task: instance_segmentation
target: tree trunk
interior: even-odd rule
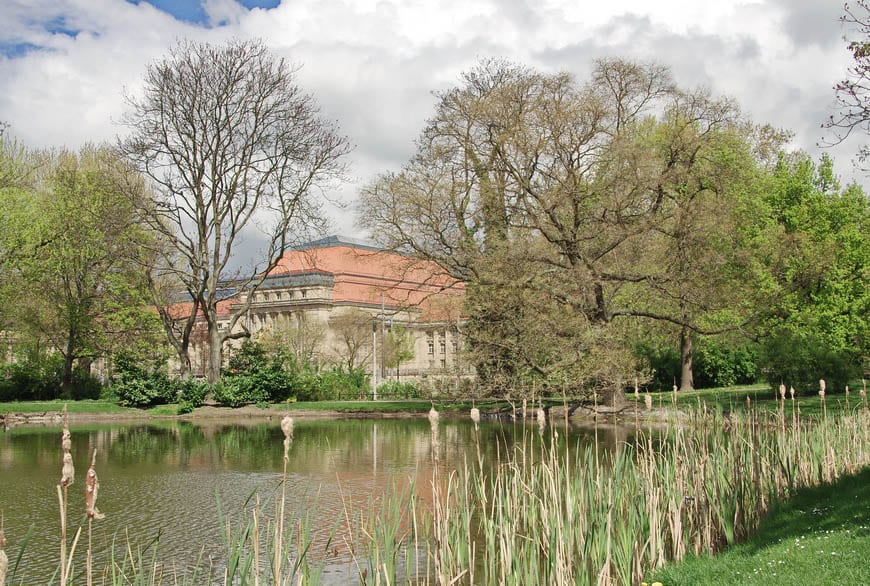
[[[61,397],[65,399],[72,399],[72,386],[74,355],[76,337],[74,331],[69,331],[65,351],[63,352],[64,362],[61,383]]]
[[[681,330],[680,339],[680,355],[681,359],[680,388],[681,391],[690,391],[694,389],[692,360],[693,358],[693,349],[691,333],[684,325]]]
[[[222,344],[223,340],[216,323],[214,324],[208,323],[209,355],[207,373],[207,379],[209,383],[213,384],[217,383],[220,378],[220,371],[222,364]]]

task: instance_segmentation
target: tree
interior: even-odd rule
[[[775,244],[767,264],[767,314],[758,331],[763,343],[768,378],[774,386],[782,382],[804,391],[815,389],[819,378],[825,378],[833,389],[840,389],[859,373],[862,356],[870,355],[870,243],[866,236],[870,222],[870,202],[860,186],[854,184],[841,188],[833,173],[833,161],[826,154],[815,164],[805,153],[781,154],[770,183],[767,199],[773,224],[770,231]]]
[[[333,348],[333,353],[339,364],[346,368],[348,372],[365,367],[371,359],[372,349],[373,315],[354,307],[331,316],[328,327],[336,334],[337,341]]]
[[[20,293],[13,309],[15,328],[20,335],[46,341],[63,355],[62,392],[68,397],[72,387],[74,368],[77,364],[87,371],[91,360],[124,346],[129,346],[153,332],[154,316],[147,308],[144,284],[139,266],[130,252],[148,244],[150,236],[137,225],[135,211],[128,196],[130,186],[137,183],[136,172],[108,148],[87,146],[78,153],[62,151],[44,154],[40,158],[41,166],[32,191],[21,193],[18,221],[14,228],[21,251],[14,270],[14,285]]]
[[[400,324],[394,324],[387,333],[384,340],[383,359],[383,364],[385,368],[395,368],[397,382],[400,378],[400,367],[402,363],[410,361],[414,358],[414,342],[412,332]]]
[[[321,119],[313,99],[296,84],[296,70],[282,59],[275,59],[259,41],[233,41],[223,46],[182,42],[146,71],[144,96],[129,99],[130,110],[123,120],[133,133],[119,145],[122,151],[151,181],[156,192],[155,203],[141,209],[143,220],[168,243],[169,249],[158,268],[159,275],[172,275],[193,303],[175,344],[183,363],[190,364],[185,354],[193,322],[200,317],[206,321],[209,341],[208,379],[213,382],[219,377],[224,341],[249,335],[240,319],[249,308],[255,292],[290,244],[317,231],[324,223],[316,193],[344,173],[341,159],[349,150],[348,140],[338,134],[334,125]],[[233,270],[242,242],[265,238],[261,260],[248,270]],[[235,299],[227,328],[218,328],[218,302]]]
[[[562,385],[558,372],[578,372],[575,367],[596,353],[594,340],[608,337],[589,335],[611,322],[609,301],[617,284],[633,276],[621,273],[618,258],[634,254],[632,237],[644,228],[647,216],[655,210],[656,198],[649,195],[648,169],[634,163],[635,154],[623,137],[642,117],[652,115],[673,88],[667,70],[653,64],[634,64],[618,60],[598,61],[591,82],[580,87],[568,74],[547,75],[500,61],[485,62],[462,77],[463,86],[440,94],[436,113],[418,140],[418,152],[400,173],[383,176],[363,193],[364,222],[383,243],[435,261],[466,282],[472,310],[467,335],[484,384],[519,383],[526,375]],[[605,385],[615,397],[632,374],[611,372],[608,382],[581,378],[574,390]],[[529,352],[526,324],[540,332],[540,339],[559,340],[562,351]],[[521,328],[507,337],[500,327]],[[545,312],[555,312],[550,320],[542,318]],[[549,332],[540,330],[546,324],[556,329]]]
[[[847,70],[847,77],[837,83],[834,87],[836,98],[836,110],[822,126],[831,130],[833,137],[829,144],[837,144],[845,140],[856,130],[867,134],[870,130],[870,6],[866,0],[858,0],[855,4],[845,3],[844,8],[845,12],[840,21],[856,35],[852,38],[846,37],[848,50],[852,55],[854,62]],[[859,161],[866,161],[870,151],[867,145],[862,145],[859,152]]]

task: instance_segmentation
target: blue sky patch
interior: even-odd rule
[[[41,49],[40,46],[30,43],[8,43],[0,42],[0,56],[12,59],[22,57],[28,53]]]
[[[162,11],[167,13],[179,20],[191,23],[204,25],[208,25],[208,19],[201,0],[126,0],[135,5],[145,2]],[[237,0],[239,4],[249,9],[256,8],[272,8],[280,5],[280,0]]]

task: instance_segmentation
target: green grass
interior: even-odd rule
[[[766,384],[757,384],[694,390],[677,393],[677,406],[683,410],[696,408],[705,402],[708,408],[720,411],[741,411],[746,409],[746,399],[749,398],[753,409],[760,409],[771,412],[778,412],[781,408],[781,402],[775,399],[773,390]],[[796,402],[800,408],[802,416],[818,417],[823,414],[821,399],[817,394],[807,396],[796,396]],[[826,398],[826,410],[842,411],[847,403],[845,394],[841,392],[836,394],[829,393]],[[671,407],[673,400],[673,392],[651,392],[654,406]],[[853,411],[861,405],[861,399],[856,388],[849,397],[848,404]],[[792,415],[792,401],[788,395],[785,404],[785,415]],[[634,393],[626,393],[627,399],[634,400]],[[639,399],[643,403],[643,393]]]
[[[860,474],[841,478],[836,484],[802,490],[774,510],[751,540],[733,547],[719,555],[688,558],[681,563],[665,566],[647,582],[660,581],[666,586],[693,584],[789,585],[794,584],[870,584],[870,468],[865,468]]]
[[[120,406],[110,400],[87,400],[66,401],[62,400],[23,402],[0,402],[0,413],[28,413],[51,412],[60,412],[66,404],[69,413],[136,413],[140,410]]]

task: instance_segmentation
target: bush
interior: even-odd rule
[[[680,376],[681,363],[679,350],[675,344],[658,346],[639,342],[635,347],[635,355],[642,366],[649,370],[652,374],[650,385],[652,389],[661,390],[670,390]]]
[[[80,369],[74,369],[73,376],[71,397],[73,400],[90,399],[99,399],[103,391],[103,386],[99,380],[91,375],[90,372]]]
[[[766,340],[762,354],[763,374],[772,388],[777,388],[781,382],[787,386],[793,386],[800,394],[809,394],[817,392],[819,388],[819,379],[825,379],[829,392],[841,392],[850,381],[860,376],[860,357],[856,350],[833,349],[827,345],[823,339],[812,332],[781,330]]]
[[[160,368],[155,366],[150,369],[127,356],[122,354],[115,357],[115,367],[117,378],[112,389],[120,404],[127,406],[143,408],[175,402],[176,398],[176,386]]]
[[[176,381],[176,395],[181,404],[187,404],[191,406],[191,410],[202,405],[205,399],[212,390],[212,386],[207,381],[190,379]]]
[[[403,398],[407,399],[414,398],[420,398],[420,391],[416,383],[410,382],[386,381],[378,386],[378,397]]]
[[[35,401],[56,399],[60,394],[61,374],[63,363],[63,357],[58,353],[33,352],[24,355],[23,360],[5,365],[2,369],[2,381],[0,381],[0,401]]]
[[[722,343],[717,340],[705,339],[698,344],[694,357],[693,366],[695,388],[721,387],[739,384],[751,384],[756,382],[760,379],[759,358],[759,352],[757,346],[748,344],[736,345]]]

